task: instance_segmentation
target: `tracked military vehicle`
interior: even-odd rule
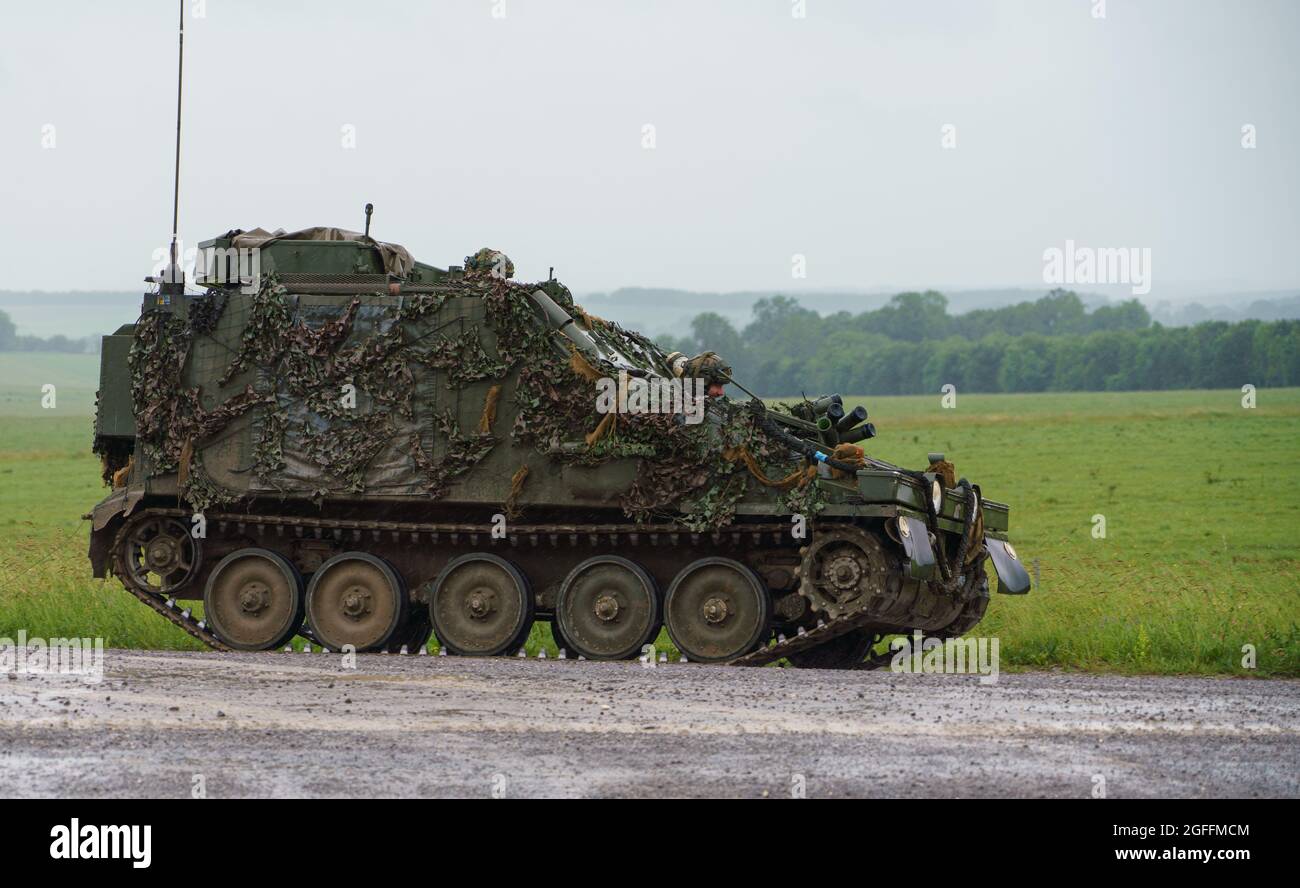
[[[495,656],[518,651],[536,620],[549,621],[558,645],[590,660],[634,657],[665,628],[681,654],[695,662],[845,667],[873,663],[873,647],[886,633],[964,634],[980,620],[988,602],[990,557],[1004,592],[1024,593],[1030,584],[1007,537],[1009,508],[960,478],[940,453],[915,472],[873,459],[862,448],[876,431],[862,407],[847,412],[838,394],[774,406],[740,393],[723,356],[667,354],[646,337],[584,312],[558,279],[520,284],[504,254],[482,249],[459,266],[439,268],[416,261],[401,247],[336,229],[232,232],[202,244],[196,288],[160,280],[145,296],[139,319],[104,338],[94,446],[112,492],[93,509],[89,556],[95,576],[115,575],[137,599],[214,649],[276,649],[298,634],[331,650],[414,650],[431,636],[454,655]]]

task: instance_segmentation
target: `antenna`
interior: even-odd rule
[[[364,208],[365,216],[365,222],[364,237],[369,239],[369,234],[371,222],[371,218],[373,211],[373,204],[367,203]]]
[[[178,57],[178,75],[174,182],[172,235],[170,249],[170,266],[164,282],[160,288],[160,293],[167,295],[183,295],[185,286],[184,273],[178,264],[178,238],[179,182],[181,138],[183,68],[183,47],[185,0],[179,0]]]

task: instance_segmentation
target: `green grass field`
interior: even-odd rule
[[[921,468],[928,451],[941,450],[990,497],[1011,504],[1012,538],[1022,558],[1037,569],[1041,583],[1028,597],[996,596],[978,633],[1000,637],[1002,668],[1059,668],[1133,672],[1300,676],[1300,503],[1289,491],[1300,465],[1300,389],[1260,390],[1257,409],[1243,409],[1237,391],[958,396],[956,409],[941,409],[939,396],[862,399],[879,431],[869,448],[870,455]],[[117,583],[91,580],[86,555],[88,524],[79,519],[103,494],[97,461],[89,452],[97,360],[93,356],[0,354],[0,637],[12,637],[22,628],[35,637],[102,635],[110,646],[191,649],[199,645],[136,603]],[[57,385],[57,408],[41,409],[41,384]],[[1243,645],[1255,646],[1257,669],[1242,668]],[[549,629],[537,626],[530,647],[549,644]],[[1093,538],[1093,515],[1105,516],[1106,537]]]

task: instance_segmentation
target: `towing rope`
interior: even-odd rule
[[[753,477],[763,485],[783,491],[787,491],[795,487],[804,488],[816,474],[816,466],[810,465],[798,469],[781,479],[770,479],[744,444],[739,446],[724,448],[723,457],[730,461],[742,461]]]
[[[517,505],[518,498],[522,491],[525,482],[530,473],[529,467],[525,464],[519,467],[512,476],[510,490],[506,499],[503,504],[503,512],[508,519],[513,520],[523,512]]]
[[[498,384],[492,386],[487,392],[482,413],[478,425],[479,434],[490,434],[496,418],[497,409],[502,387]]]
[[[602,438],[606,436],[614,426],[617,414],[611,412],[605,414],[594,430],[585,436],[586,443],[589,448]]]

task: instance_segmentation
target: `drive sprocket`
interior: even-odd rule
[[[889,575],[894,562],[880,538],[858,527],[845,525],[820,528],[813,542],[803,550],[803,559],[799,568],[800,583],[799,594],[807,599],[813,611],[833,620],[845,615],[865,610],[874,597],[885,594]]]

